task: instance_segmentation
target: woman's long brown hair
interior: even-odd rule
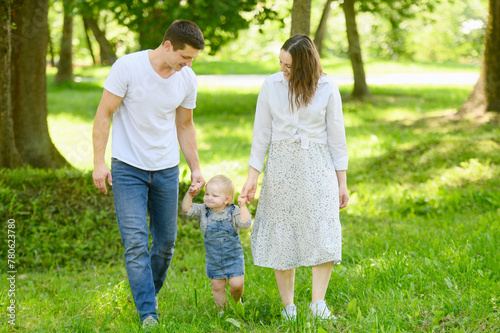
[[[292,63],[289,81],[289,99],[292,113],[296,107],[307,106],[311,101],[317,88],[319,79],[323,73],[318,52],[313,42],[307,35],[297,34],[288,39],[282,46],[282,50],[289,52],[292,57]]]

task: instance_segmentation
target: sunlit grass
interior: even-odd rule
[[[246,261],[244,314],[233,307],[220,319],[213,303],[209,280],[205,277],[203,241],[197,222],[180,216],[176,252],[164,287],[159,296],[161,325],[157,332],[494,332],[500,331],[500,260],[498,256],[500,249],[500,132],[497,121],[486,122],[454,117],[454,112],[468,96],[471,86],[413,86],[377,86],[372,88],[373,96],[361,102],[349,99],[350,87],[341,86],[350,158],[348,180],[351,199],[348,207],[340,213],[343,230],[343,263],[334,268],[326,300],[339,319],[335,323],[311,321],[306,315],[310,294],[311,270],[306,268],[297,269],[295,299],[300,311],[297,323],[283,323],[280,318],[280,301],[272,270],[251,265],[250,232],[241,233]],[[18,323],[14,331],[39,332],[141,332],[128,287],[111,197],[95,192],[89,173],[72,170],[50,171],[16,170],[0,172],[0,207],[18,221],[23,266],[17,282]],[[202,169],[207,178],[217,173],[225,173],[234,179],[239,190],[245,178],[251,141],[254,109],[259,87],[200,88],[195,116]],[[90,130],[101,87],[90,80],[49,89],[49,122],[51,135],[58,148],[81,170],[91,170]],[[0,304],[6,305],[9,300],[5,290],[0,295]],[[0,325],[0,331],[8,331],[5,320]],[[181,182],[181,196],[187,185]],[[184,160],[180,169],[187,170]]]

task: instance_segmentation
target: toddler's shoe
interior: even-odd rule
[[[288,305],[282,309],[282,316],[284,320],[295,320],[297,316],[297,310],[295,305],[293,304],[289,304],[291,305]]]
[[[318,319],[322,319],[327,320],[325,319],[335,320],[336,318],[330,311],[327,306],[324,300],[319,300],[319,301],[309,305],[313,317]]]

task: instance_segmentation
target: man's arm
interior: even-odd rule
[[[103,94],[96,113],[93,126],[93,141],[94,163],[93,179],[95,186],[105,194],[107,194],[106,181],[107,177],[109,185],[112,186],[112,181],[110,169],[105,162],[105,152],[110,132],[111,118],[113,114],[117,109],[123,98],[115,95],[104,89]]]
[[[205,184],[205,181],[202,175],[199,163],[199,156],[198,158],[196,131],[193,120],[193,113],[192,109],[187,109],[181,106],[176,109],[176,123],[178,140],[182,152],[185,157],[191,172],[191,183],[201,190]]]

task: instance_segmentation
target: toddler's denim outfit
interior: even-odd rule
[[[208,208],[205,204],[193,204],[191,209],[186,215],[200,217],[200,226],[204,235],[206,266],[206,274],[209,279],[222,279],[235,277],[244,275],[245,271],[244,266],[244,256],[238,232],[242,229],[248,229],[251,225],[251,217],[245,222],[241,221],[239,208],[233,204],[229,205],[225,210],[219,211]]]

